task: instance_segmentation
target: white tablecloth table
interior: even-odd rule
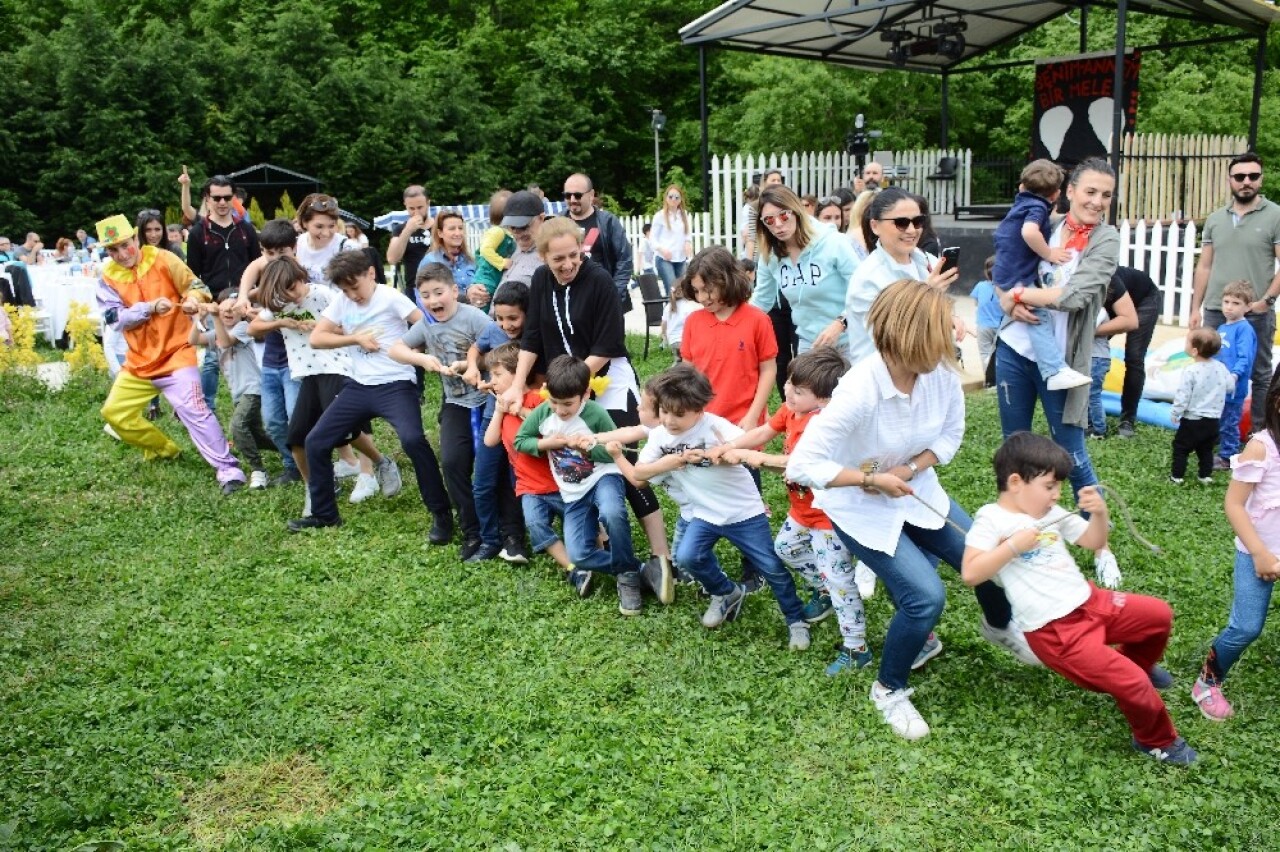
[[[31,282],[33,295],[42,308],[50,313],[55,339],[60,339],[65,332],[72,303],[83,303],[92,314],[98,311],[96,296],[98,276],[71,275],[68,267],[64,265],[27,266],[27,272]]]

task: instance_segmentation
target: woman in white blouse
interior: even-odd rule
[[[876,298],[867,315],[875,351],[852,367],[841,380],[824,412],[810,423],[793,452],[786,471],[789,481],[816,489],[815,505],[826,513],[851,555],[867,565],[885,584],[898,608],[888,627],[878,674],[870,698],[897,735],[913,740],[928,735],[929,727],[911,703],[907,682],[911,669],[941,650],[936,638],[928,648],[925,644],[945,605],[945,588],[935,570],[939,556],[959,572],[970,518],[945,492],[933,467],[949,462],[959,448],[965,429],[965,405],[959,376],[955,368],[951,302],[943,291],[906,278],[893,283]],[[1036,661],[1012,622],[1009,604],[1002,590],[989,581],[974,589],[984,613],[982,632],[988,640],[1005,646],[1026,662]]]
[[[665,292],[669,295],[675,281],[683,276],[686,264],[692,253],[691,234],[689,219],[684,204],[684,193],[678,185],[673,184],[667,187],[662,204],[662,208],[654,217],[651,224],[650,242],[656,255],[655,260],[658,274],[663,283]]]
[[[940,268],[938,258],[921,250],[917,245],[928,227],[928,218],[914,198],[902,189],[891,187],[878,193],[870,202],[863,220],[865,244],[873,248],[852,274],[847,291],[843,319],[847,325],[851,364],[855,364],[874,349],[868,322],[868,312],[879,293],[894,282],[904,278],[918,280],[944,292],[958,276],[958,268]]]

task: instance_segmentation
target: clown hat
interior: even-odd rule
[[[127,217],[121,214],[117,214],[96,222],[99,243],[105,248],[119,244],[135,236],[136,230]]]

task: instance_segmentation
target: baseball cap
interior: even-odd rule
[[[523,190],[514,193],[507,200],[505,213],[500,223],[502,227],[525,227],[536,217],[545,213],[544,201],[533,192]]]

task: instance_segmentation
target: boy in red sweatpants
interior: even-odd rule
[[[1085,579],[1063,541],[1094,551],[1106,545],[1109,530],[1108,509],[1096,486],[1079,491],[1079,508],[1091,516],[1087,520],[1058,506],[1061,484],[1072,468],[1071,456],[1047,438],[1027,432],[1013,433],[994,455],[999,498],[977,512],[967,538],[961,578],[972,586],[989,579],[1004,588],[1016,621],[1033,652],[1046,666],[1087,690],[1111,695],[1130,724],[1133,748],[1167,764],[1187,765],[1196,761],[1196,752],[1178,734],[1157,690],[1172,686],[1172,676],[1159,665],[1171,631],[1172,612],[1167,603],[1156,598],[1101,589]]]

